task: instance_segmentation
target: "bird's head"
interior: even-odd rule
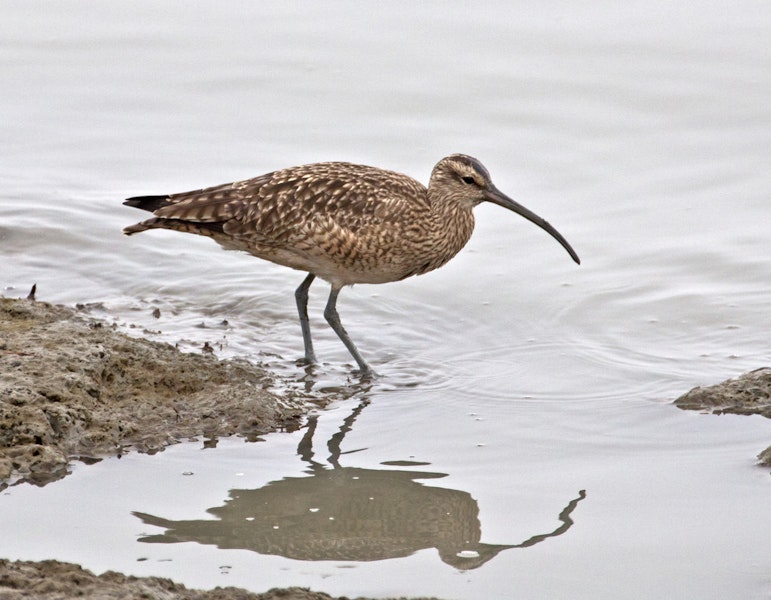
[[[433,169],[430,180],[429,189],[429,196],[440,196],[444,199],[455,202],[469,210],[482,202],[491,202],[519,214],[546,231],[564,247],[576,263],[580,264],[579,257],[564,237],[545,220],[504,194],[493,184],[489,172],[480,161],[470,156],[461,154],[454,154],[440,160]]]

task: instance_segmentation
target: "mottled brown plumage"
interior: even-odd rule
[[[307,362],[315,362],[307,315],[307,291],[316,275],[329,282],[332,288],[324,315],[354,357],[363,374],[373,373],[341,325],[336,309],[337,295],[342,287],[356,283],[384,283],[422,274],[440,267],[457,254],[470,238],[474,225],[473,207],[483,201],[492,201],[527,218],[553,235],[578,263],[578,257],[564,238],[547,222],[502,194],[493,184],[485,167],[473,157],[457,154],[442,159],[433,170],[428,188],[406,175],[367,166],[339,162],[319,163],[285,169],[242,181],[179,194],[129,198],[124,204],[152,212],[154,217],[124,229],[127,235],[159,227],[211,237],[226,248],[242,250],[269,261],[310,273],[296,292]]]

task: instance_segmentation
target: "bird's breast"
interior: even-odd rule
[[[450,219],[445,216],[424,215],[420,214],[407,218],[365,225],[359,228],[349,228],[340,226],[331,220],[323,227],[314,229],[315,234],[307,239],[307,250],[311,255],[320,252],[319,259],[326,260],[340,278],[344,278],[351,283],[382,283],[399,280],[429,272],[442,266],[455,256],[467,243],[473,231],[474,223],[473,214],[469,211],[460,211]]]

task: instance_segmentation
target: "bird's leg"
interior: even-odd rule
[[[375,375],[373,371],[363,358],[350,338],[340,320],[336,307],[337,298],[340,291],[340,288],[333,285],[328,300],[324,313],[326,320],[344,344],[357,363],[362,375],[367,376]]]
[[[309,273],[308,275],[296,290],[295,295],[303,337],[305,357],[305,361],[309,364],[313,364],[317,363],[313,347],[307,310],[309,288],[315,278],[315,274]]]

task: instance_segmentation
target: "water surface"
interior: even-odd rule
[[[771,440],[770,423],[758,417],[712,417],[681,412],[668,403],[680,393],[771,363],[769,193],[771,13],[767,3],[560,3],[390,3],[384,6],[229,3],[115,5],[26,1],[4,3],[0,25],[0,140],[0,287],[6,296],[23,296],[36,281],[40,300],[64,303],[99,303],[92,311],[134,335],[143,332],[195,351],[208,340],[221,354],[258,360],[281,376],[279,387],[306,389],[308,379],[295,363],[303,351],[292,295],[303,275],[170,231],[124,238],[119,230],[144,216],[119,202],[130,195],[184,191],[316,160],[348,160],[401,170],[426,183],[436,160],[455,151],[477,156],[489,168],[498,187],[557,226],[583,258],[579,268],[545,232],[495,206],[480,206],[472,242],[457,258],[436,273],[390,285],[344,289],[338,307],[349,332],[382,377],[372,386],[358,387],[347,353],[321,317],[327,291],[322,281],[312,287],[310,312],[321,365],[311,380],[313,394],[345,391],[343,399],[317,416],[316,429],[267,436],[261,444],[228,439],[205,451],[200,440],[150,457],[131,454],[92,466],[75,465],[73,476],[44,488],[14,486],[0,496],[0,555],[11,558],[60,558],[94,569],[169,576],[192,586],[239,585],[258,591],[279,585],[305,585],[339,595],[434,595],[452,598],[566,597],[591,598],[762,598],[771,591],[769,476],[753,459]],[[235,539],[221,540],[216,525],[242,517]],[[359,532],[360,554],[338,540],[349,531]],[[180,522],[193,523],[194,532],[173,533]]]

